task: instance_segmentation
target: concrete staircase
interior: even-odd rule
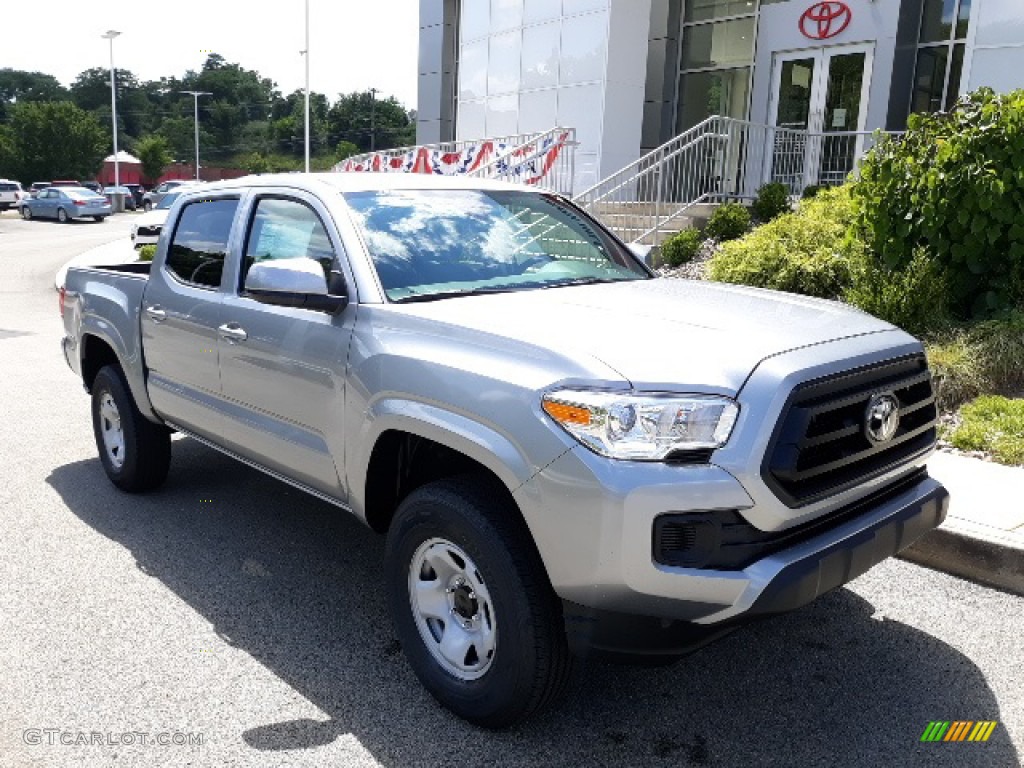
[[[646,202],[600,201],[593,204],[589,212],[597,218],[606,226],[627,242],[635,241],[645,245],[658,246],[672,235],[690,226],[699,228],[704,226],[717,206],[713,203],[698,203],[691,206],[684,214],[671,217],[679,208],[679,202]]]

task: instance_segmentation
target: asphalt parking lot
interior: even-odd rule
[[[592,664],[580,667],[570,695],[560,707],[514,731],[490,734],[449,716],[427,696],[405,663],[390,627],[383,596],[382,540],[337,510],[187,439],[176,440],[169,481],[157,494],[129,497],[108,484],[95,455],[86,395],[63,361],[53,273],[67,258],[128,233],[132,214],[113,216],[104,224],[24,222],[9,212],[0,215],[0,618],[0,766],[132,765],[459,766],[1017,766],[1024,747],[1024,599],[893,559],[799,612],[744,629],[669,668],[641,669]],[[920,743],[921,733],[932,720],[994,720],[1000,722],[987,743]]]

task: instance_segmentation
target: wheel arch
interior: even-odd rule
[[[533,469],[521,452],[509,439],[492,429],[461,415],[422,403],[391,401],[376,404],[364,422],[367,426],[364,434],[352,442],[357,448],[349,475],[351,503],[354,511],[375,531],[385,532],[398,503],[414,489],[428,482],[460,474],[475,473],[492,479],[496,487],[502,488],[522,517],[522,513],[511,494],[532,476]]]
[[[134,367],[124,362],[131,359],[122,339],[113,337],[84,317],[80,340],[80,367],[83,384],[90,393],[97,373],[106,365],[116,365],[122,370],[136,405],[145,418],[155,423],[162,423],[153,410],[145,386],[144,376],[135,373]],[[137,360],[137,365],[141,365],[141,360]]]

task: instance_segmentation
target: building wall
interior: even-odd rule
[[[826,47],[866,43],[872,47],[871,81],[863,130],[885,129],[889,105],[890,91],[894,74],[893,65],[900,15],[900,3],[895,0],[876,2],[869,0],[845,0],[852,13],[852,19],[848,27],[836,37],[823,41],[811,40],[800,31],[799,21],[804,12],[816,0],[790,0],[762,5],[759,16],[750,116],[751,122],[767,124],[773,123],[775,117],[771,112],[775,54],[780,52],[804,50],[811,51]],[[909,80],[911,73],[903,72],[898,75]]]
[[[639,156],[645,82],[650,0],[420,0],[419,110],[417,124],[417,143],[510,136],[562,126],[576,128],[578,145],[575,155],[575,187],[578,191]],[[454,105],[445,115],[445,104]]]

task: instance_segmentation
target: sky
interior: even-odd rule
[[[284,95],[304,87],[304,62],[300,52],[305,46],[304,0],[100,0],[43,0],[0,4],[0,67],[44,72],[69,85],[81,71],[94,67],[109,68],[110,43],[100,35],[111,29],[123,32],[114,41],[114,67],[130,70],[141,80],[155,80],[162,76],[182,76],[187,69],[199,70],[210,51],[275,81]],[[378,88],[378,99],[393,95],[410,110],[416,107],[418,40],[418,0],[310,0],[310,88],[335,100],[339,94]]]

